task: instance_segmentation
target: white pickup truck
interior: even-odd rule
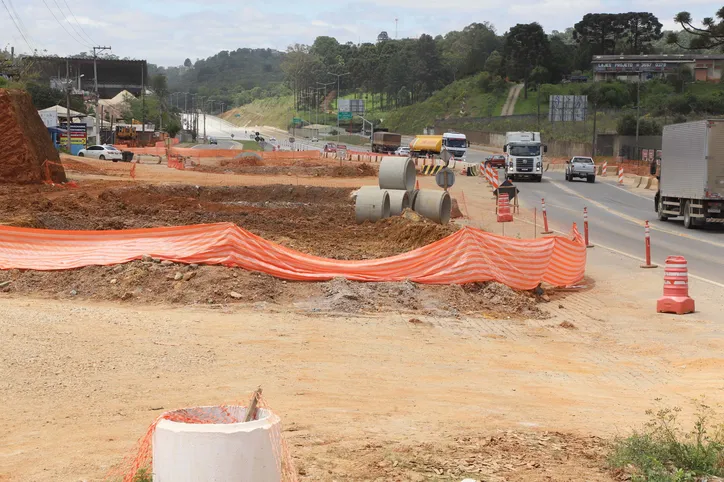
[[[585,179],[590,183],[594,183],[596,174],[595,163],[591,157],[575,156],[566,162],[565,179],[570,182],[575,178],[581,178]]]

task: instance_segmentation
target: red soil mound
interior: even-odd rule
[[[19,90],[0,89],[0,182],[21,184],[40,183],[47,180],[47,172],[43,163],[47,160],[51,162],[48,166],[51,180],[56,183],[66,182],[66,176],[60,160],[59,154],[53,145],[49,134],[27,92]]]

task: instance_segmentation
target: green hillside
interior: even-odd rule
[[[285,129],[288,125],[294,116],[293,111],[293,100],[292,96],[283,96],[258,99],[250,103],[226,112],[220,116],[235,125],[244,126],[263,125]]]
[[[385,112],[376,112],[382,121],[383,126],[393,131],[408,134],[419,134],[427,126],[432,126],[436,119],[455,117],[481,117],[498,116],[507,97],[508,85],[504,84],[491,89],[491,87],[482,88],[479,75],[454,82],[434,94],[423,102]]]

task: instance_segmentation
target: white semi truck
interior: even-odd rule
[[[659,220],[664,221],[671,217],[683,216],[684,226],[689,229],[709,223],[724,223],[724,119],[697,121],[664,126],[659,182],[659,189],[655,197],[655,207]]]
[[[541,182],[543,173],[543,153],[547,151],[547,146],[541,143],[540,132],[506,132],[506,142],[502,150],[507,154],[506,163],[506,177],[512,180],[524,177],[533,179],[534,181]]]

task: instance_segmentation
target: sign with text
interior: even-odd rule
[[[338,114],[338,118],[340,121],[345,120],[352,120],[353,114],[352,116],[352,112],[346,112],[340,111]]]
[[[71,145],[80,145],[85,146],[87,142],[87,125],[84,123],[71,123],[70,131]],[[61,145],[67,145],[67,140],[65,134],[61,134],[60,139]],[[60,127],[62,129],[66,129],[67,123],[65,122],[61,122]]]
[[[586,95],[551,95],[549,99],[549,122],[561,122],[582,121],[586,121],[588,101]]]
[[[340,99],[338,102],[338,112],[350,112],[354,114],[359,114],[361,115],[365,113],[365,101],[361,99]]]

